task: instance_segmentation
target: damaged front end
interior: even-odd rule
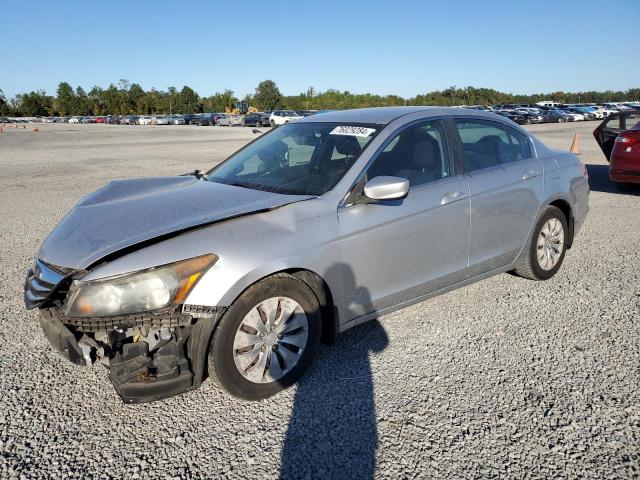
[[[208,307],[183,304],[172,304],[149,312],[93,316],[86,302],[72,308],[70,300],[77,305],[81,279],[87,272],[64,270],[37,260],[28,274],[24,295],[27,308],[39,307],[41,325],[50,343],[68,360],[79,365],[91,365],[99,362],[108,368],[110,378],[117,392],[125,403],[139,403],[152,401],[172,396],[200,386],[203,380],[208,344],[214,328],[225,309],[220,307]],[[178,300],[183,299],[180,288],[181,283],[177,281],[176,292],[171,302],[179,295]],[[86,309],[85,316],[69,315],[69,312],[81,312]]]

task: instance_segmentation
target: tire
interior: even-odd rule
[[[524,278],[540,281],[549,279],[555,275],[562,265],[566,251],[569,232],[567,220],[563,212],[555,206],[548,206],[538,221],[534,229],[531,237],[529,246],[525,255],[523,265],[514,270],[515,274]],[[555,233],[557,225],[561,226],[562,239],[560,243],[555,242],[559,236],[549,235],[550,232]],[[552,230],[547,230],[547,225],[552,225]],[[540,250],[544,250],[542,258],[540,255]],[[547,235],[542,234],[543,228],[547,233]],[[539,246],[542,241],[544,246]],[[550,263],[550,259],[555,260]],[[548,250],[549,253],[544,253]]]
[[[272,119],[270,122],[271,129],[272,128],[276,127],[275,126],[275,123]]]
[[[618,190],[622,192],[627,192],[631,190],[632,189],[632,185],[630,183],[622,182],[614,182]]]
[[[321,330],[321,317],[319,303],[313,291],[302,281],[288,274],[282,273],[265,278],[250,287],[228,308],[211,338],[208,357],[208,369],[211,380],[236,397],[247,400],[259,400],[267,398],[292,385],[301,377],[314,360],[320,342]],[[271,317],[276,319],[272,328],[267,319],[269,312],[274,312]],[[277,305],[277,309],[269,309],[269,305]],[[262,329],[263,333],[252,325]]]

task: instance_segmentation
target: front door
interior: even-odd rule
[[[338,212],[340,252],[340,266],[334,270],[340,291],[338,306],[342,318],[351,319],[408,301],[466,278],[468,265],[469,213],[468,185],[466,179],[454,171],[450,145],[443,120],[420,123],[407,127],[390,140],[370,166],[356,190],[376,176],[389,175],[408,179],[410,183],[409,195],[405,199],[372,203],[347,202]]]

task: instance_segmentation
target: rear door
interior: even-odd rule
[[[620,132],[624,129],[623,124],[623,114],[613,114],[606,120],[599,125],[594,132],[594,136],[598,144],[606,157],[607,161],[609,161],[610,157],[616,138]]]
[[[543,192],[543,176],[542,165],[535,155],[528,136],[504,124],[482,119],[471,118],[455,120],[470,191],[470,234],[469,275],[472,277],[512,263],[528,240],[531,228],[539,210]]]

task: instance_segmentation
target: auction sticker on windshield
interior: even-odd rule
[[[367,137],[371,135],[376,130],[372,128],[361,127],[357,126],[338,126],[329,133],[332,135],[346,135],[362,137]]]

